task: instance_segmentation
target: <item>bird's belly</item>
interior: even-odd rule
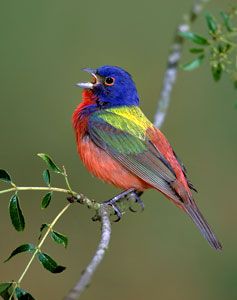
[[[130,172],[125,168],[118,162],[113,158],[107,154],[104,150],[98,147],[92,142],[88,136],[84,136],[78,144],[78,152],[83,162],[89,171],[95,176],[106,182],[110,183],[122,189],[134,188],[140,191],[142,191],[150,187],[148,184],[138,177]]]

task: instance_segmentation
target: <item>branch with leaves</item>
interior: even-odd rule
[[[191,41],[194,46],[189,49],[190,53],[197,55],[194,59],[187,63],[181,65],[181,68],[186,71],[191,71],[201,66],[206,59],[209,64],[214,81],[219,81],[224,73],[229,74],[235,88],[237,88],[237,8],[233,8],[227,12],[221,11],[219,19],[216,18],[209,13],[206,14],[205,18],[209,36],[205,37],[190,31],[183,32],[179,32],[179,35],[185,39]]]
[[[189,14],[185,16],[185,20],[178,27],[176,31],[170,54],[168,58],[166,71],[165,71],[163,83],[154,120],[154,125],[159,128],[163,125],[170,104],[171,94],[175,83],[177,79],[177,75],[179,67],[186,71],[191,71],[196,69],[201,66],[206,58],[210,66],[214,81],[219,81],[223,73],[229,74],[235,88],[237,89],[237,8],[232,7],[229,12],[220,11],[220,21],[207,12],[205,18],[209,37],[205,37],[190,31],[190,26],[196,19],[203,9],[208,0],[196,0]],[[189,50],[192,55],[196,55],[196,57],[187,63],[179,65],[185,39],[191,41],[195,46],[191,47]]]
[[[182,50],[183,50],[184,38],[180,36],[180,32],[185,33],[190,31],[190,26],[197,18],[202,11],[205,5],[209,0],[194,0],[194,3],[189,13],[190,14],[185,15],[183,22],[177,27],[174,37],[174,41],[171,46],[171,50],[168,59],[167,64],[167,68],[164,75],[164,78],[158,102],[157,110],[154,117],[154,125],[160,129],[163,124],[167,114],[170,103],[172,90],[177,79],[177,75],[179,67],[179,63],[181,58]]]
[[[65,267],[60,265],[46,253],[43,252],[42,248],[45,241],[48,236],[55,242],[62,245],[66,248],[68,244],[68,238],[54,229],[57,222],[72,205],[76,202],[80,204],[85,204],[88,208],[93,208],[98,216],[101,216],[103,226],[107,226],[106,232],[109,232],[109,237],[106,236],[104,249],[106,248],[110,238],[110,230],[105,222],[109,217],[108,208],[97,202],[89,199],[85,196],[72,190],[68,178],[65,167],[59,168],[48,155],[41,153],[37,155],[44,160],[48,168],[43,171],[43,179],[46,185],[42,187],[26,187],[18,186],[13,182],[9,173],[4,170],[0,170],[0,180],[10,185],[10,188],[0,191],[0,194],[13,193],[9,202],[9,213],[13,227],[18,231],[23,231],[25,228],[25,219],[20,205],[19,192],[26,191],[47,191],[41,203],[41,208],[44,209],[48,207],[51,201],[53,192],[57,192],[66,194],[68,198],[68,202],[64,207],[49,224],[42,224],[40,230],[39,243],[36,245],[29,243],[18,246],[4,262],[8,261],[18,254],[25,252],[32,255],[30,259],[18,280],[9,282],[0,283],[0,294],[5,300],[9,300],[17,298],[21,300],[26,299],[34,299],[30,293],[21,288],[21,283],[35,258],[41,263],[44,268],[52,273],[60,273],[64,271]],[[66,186],[66,188],[59,188],[51,185],[51,178],[50,171],[58,174],[64,177]]]

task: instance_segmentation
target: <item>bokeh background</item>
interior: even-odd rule
[[[107,199],[119,191],[90,176],[78,159],[71,123],[71,115],[81,98],[81,91],[73,86],[75,82],[88,80],[88,74],[81,72],[82,67],[95,67],[106,64],[118,65],[127,69],[134,76],[141,98],[142,109],[152,119],[155,113],[168,53],[175,27],[192,4],[192,0],[102,1],[23,0],[19,1],[1,1],[0,10],[0,70],[1,100],[0,113],[0,167],[9,171],[17,185],[43,185],[41,175],[44,165],[35,153],[44,152],[54,157],[55,161],[66,166],[73,188],[100,202]],[[231,300],[237,298],[237,239],[236,235],[237,219],[236,179],[237,151],[237,111],[234,107],[236,100],[236,92],[226,76],[219,84],[213,82],[209,68],[204,67],[191,73],[180,72],[172,97],[172,102],[163,130],[188,169],[190,177],[199,191],[196,200],[224,246],[223,253],[213,251],[199,233],[191,221],[160,194],[154,191],[147,191],[143,197],[146,207],[143,213],[126,213],[121,222],[112,224],[112,237],[111,244],[104,261],[94,276],[93,282],[82,298],[86,300],[93,299],[133,300],[150,299],[176,300],[225,299]],[[82,206],[75,205],[65,215],[55,228],[69,236],[69,246],[67,250],[48,240],[44,247],[45,251],[61,264],[67,266],[66,271],[55,276],[44,270],[36,261],[21,284],[38,299],[61,299],[78,279],[94,252],[99,238],[99,224],[91,221],[93,212]],[[36,243],[40,225],[51,220],[65,204],[65,197],[55,194],[52,204],[44,212],[39,208],[43,193],[19,193],[27,224],[25,232],[18,235],[11,226],[8,214],[8,195],[1,196],[0,231],[1,238],[0,257],[2,262],[18,244],[29,242]],[[5,264],[1,263],[0,281],[18,279],[30,256],[23,253]],[[213,1],[205,9],[215,13],[228,8],[234,1]],[[204,32],[204,17],[202,14],[193,27],[195,31]],[[52,184],[63,187],[63,179],[54,175]],[[183,62],[191,59],[185,51]],[[1,190],[6,186],[1,182]]]

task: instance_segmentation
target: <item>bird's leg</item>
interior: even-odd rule
[[[123,198],[129,195],[130,194],[134,193],[137,191],[133,188],[128,189],[120,193],[114,197],[110,199],[103,202],[105,204],[109,205],[113,208],[116,215],[117,215],[117,219],[114,221],[117,222],[121,219],[122,215],[121,211],[120,210],[116,204],[116,202],[117,202]],[[138,197],[139,199],[139,196]]]
[[[143,211],[145,207],[143,202],[140,197],[142,197],[140,196],[144,193],[141,191],[134,191],[128,195],[129,198],[133,198],[135,201],[135,203],[139,204],[141,208],[142,212]],[[130,211],[135,212],[137,211],[135,210],[130,206],[129,209]]]

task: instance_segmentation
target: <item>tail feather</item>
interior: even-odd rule
[[[216,237],[210,227],[206,220],[204,218],[202,214],[194,202],[190,203],[183,206],[183,208],[191,218],[198,228],[202,234],[213,248],[217,250],[221,250],[222,249],[222,245],[221,244]]]

